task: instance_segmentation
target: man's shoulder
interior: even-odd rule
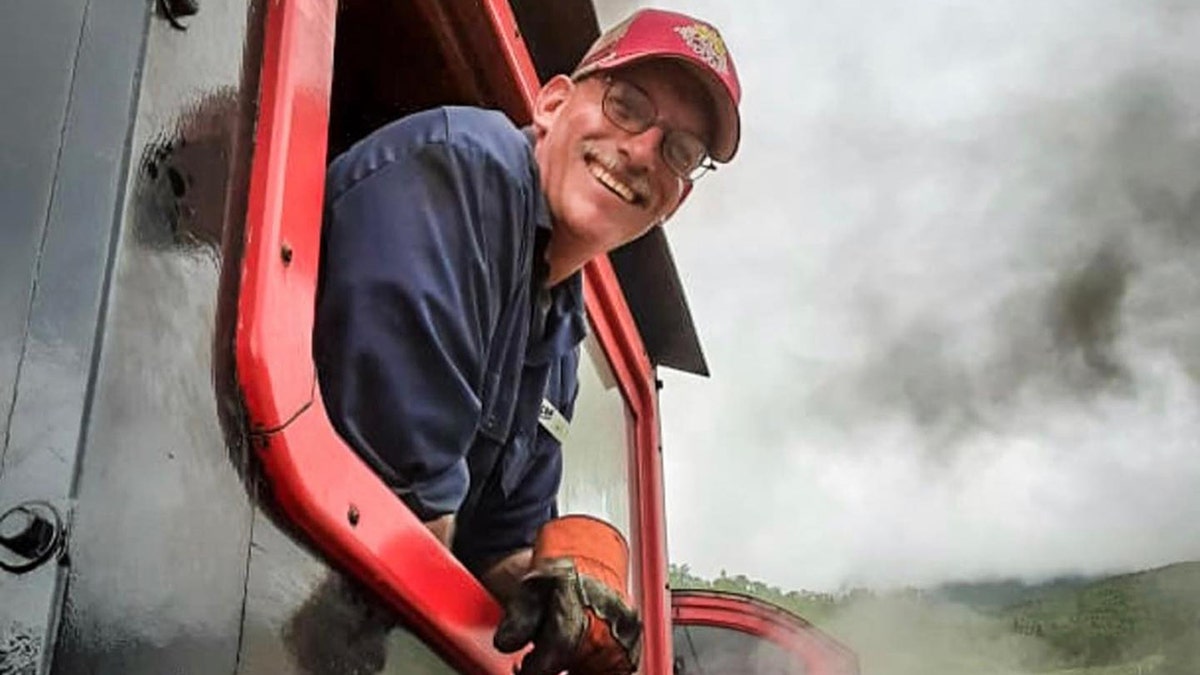
[[[471,107],[452,106],[439,109],[445,119],[446,142],[454,147],[477,153],[510,171],[524,174],[532,158],[530,143],[523,131],[514,125],[504,113],[494,110]]]
[[[463,158],[490,165],[505,172],[514,180],[523,181],[531,178],[533,158],[531,145],[524,132],[516,126],[501,111],[465,106],[446,106],[414,113],[382,127],[355,144],[332,164],[330,177],[341,188],[345,182],[351,184],[404,157],[416,156],[432,147],[440,147]]]

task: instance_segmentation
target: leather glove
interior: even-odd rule
[[[642,626],[638,613],[629,606],[625,584],[628,549],[620,533],[603,521],[583,516],[569,516],[549,522],[538,535],[530,571],[523,579],[517,592],[505,605],[503,618],[494,637],[494,645],[502,652],[513,653],[532,641],[534,647],[522,660],[518,675],[556,675],[564,670],[573,675],[628,675],[636,671],[640,655]]]

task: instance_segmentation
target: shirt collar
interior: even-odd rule
[[[582,283],[582,272],[577,272],[550,289],[539,288],[533,309],[536,318],[532,323],[533,329],[541,328],[540,334],[530,334],[526,355],[526,364],[543,364],[575,348],[587,335],[587,324]]]

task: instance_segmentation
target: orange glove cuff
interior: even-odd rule
[[[633,673],[637,670],[637,650],[640,646],[635,647],[633,653],[615,639],[610,623],[592,610],[588,610],[588,624],[584,635],[580,642],[580,650],[577,656],[577,664],[571,671],[572,675],[607,675]]]
[[[628,574],[629,547],[623,535],[609,523],[593,517],[584,515],[568,515],[547,522],[540,530],[534,543],[533,563],[554,558],[570,558],[580,574],[590,576],[618,593],[624,602],[629,603]]]

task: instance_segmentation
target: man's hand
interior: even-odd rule
[[[530,572],[523,578],[516,593],[504,603],[505,614],[494,637],[495,648],[506,653],[516,652],[530,642],[535,646],[522,660],[518,675],[556,675],[564,670],[574,675],[629,675],[637,669],[640,654],[642,625],[637,613],[624,600],[627,556],[623,538],[606,523],[588,518],[572,517],[549,522],[539,535]],[[607,535],[621,543],[620,560],[608,560],[595,544]]]
[[[616,593],[591,577],[579,574],[570,559],[561,558],[539,564],[524,580],[519,591],[505,606],[505,615],[494,636],[494,645],[502,652],[513,653],[532,641],[535,647],[522,660],[518,675],[555,675],[565,670],[574,675],[628,675],[635,671],[639,660],[642,625],[636,611],[630,609]]]

